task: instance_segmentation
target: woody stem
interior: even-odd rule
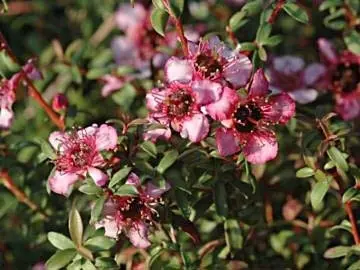
[[[275,7],[268,20],[268,23],[272,24],[275,23],[276,20],[282,8],[285,3],[285,0],[278,0]]]
[[[59,129],[64,130],[65,128],[64,119],[61,118],[51,107],[43,98],[42,96],[30,79],[24,70],[20,70],[21,74],[24,80],[25,85],[28,87],[29,94],[40,106],[46,113],[51,120]],[[7,54],[15,63],[19,64],[19,62],[17,58],[9,46],[3,34],[0,31],[0,52],[3,48],[5,50]]]

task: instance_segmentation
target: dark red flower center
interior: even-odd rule
[[[71,158],[73,163],[73,166],[81,168],[87,164],[89,155],[91,154],[92,150],[86,143],[82,142],[72,149],[70,155]]]
[[[169,95],[166,101],[167,107],[167,112],[170,117],[182,117],[191,112],[191,107],[194,101],[193,98],[190,93],[184,89],[179,89],[179,90]]]
[[[233,114],[233,119],[235,123],[235,127],[238,132],[251,132],[256,126],[258,120],[262,119],[263,115],[261,109],[254,103],[252,101],[251,103],[239,105]]]
[[[120,214],[119,218],[124,222],[130,223],[138,221],[151,222],[153,218],[153,209],[148,205],[155,200],[150,197],[145,199],[141,197],[126,197],[114,196],[113,198],[118,202]]]
[[[360,82],[360,67],[359,65],[354,63],[350,64],[348,63],[344,63],[346,64],[339,64],[332,77],[333,82],[335,89],[346,93],[349,93],[357,89],[357,86]]]
[[[222,68],[221,64],[217,58],[216,57],[203,54],[201,54],[196,57],[195,65],[195,69],[203,74],[203,76],[207,78],[212,77],[221,72],[222,72]]]

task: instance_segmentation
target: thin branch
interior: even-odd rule
[[[278,0],[274,9],[268,20],[268,23],[272,24],[275,23],[276,20],[282,8],[285,3],[285,0]]]
[[[345,210],[349,218],[351,225],[353,237],[356,244],[357,245],[359,245],[360,243],[360,239],[358,230],[357,225],[356,219],[354,215],[352,210],[351,201],[347,201],[349,202],[346,202],[344,206],[345,206]]]

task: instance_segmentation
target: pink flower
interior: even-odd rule
[[[163,140],[168,141],[171,137],[171,130],[168,126],[165,126],[161,127],[152,129],[148,129],[145,131],[143,136],[144,140],[155,142],[158,140]],[[150,117],[148,117],[149,122],[150,126],[152,124],[162,125],[159,122],[154,119]]]
[[[11,125],[14,117],[14,112],[13,114],[12,106],[15,101],[16,96],[15,95],[15,91],[18,86],[20,82],[21,77],[20,73],[16,73],[18,74],[13,75],[10,80],[4,79],[0,82],[0,129],[6,129],[10,128]]]
[[[67,97],[62,93],[56,93],[52,101],[52,108],[57,112],[59,112],[67,109],[69,105],[69,103]]]
[[[106,163],[101,154],[100,151],[107,150],[112,150],[116,148],[117,142],[117,131],[112,127],[104,124],[99,127],[95,125],[82,129],[68,132],[59,132],[57,131],[50,134],[49,141],[55,150],[56,150],[57,156],[54,162],[56,166],[56,170],[49,180],[49,184],[52,191],[59,194],[68,195],[70,192],[70,187],[78,180],[88,175],[93,179],[96,185],[101,186],[105,185],[108,181],[108,177],[107,174],[100,170]]]
[[[195,81],[190,84],[184,84],[176,82],[169,83],[164,89],[153,89],[146,97],[147,107],[150,111],[150,117],[164,125],[170,126],[176,131],[180,132],[180,135],[184,138],[188,137],[193,142],[198,142],[205,138],[209,131],[209,122],[205,115],[200,111],[201,106],[209,104],[216,101],[220,98],[222,91],[221,85],[207,80]]]
[[[305,67],[305,62],[299,57],[286,55],[288,56],[275,57],[272,61],[271,66],[268,72],[270,79],[270,88],[274,91],[280,92],[278,91],[287,92],[296,102],[303,104],[309,103],[315,100],[318,96],[318,92],[316,89],[324,85],[324,81],[326,77],[327,71],[324,65],[317,63],[313,63]]]
[[[126,183],[127,184],[135,186],[138,192],[138,195],[133,197],[127,196],[111,195],[105,203],[102,214],[103,218],[95,224],[96,229],[103,227],[105,228],[105,235],[112,238],[116,238],[123,232],[125,233],[135,247],[142,248],[146,248],[150,246],[148,238],[149,223],[151,226],[155,214],[157,213],[154,207],[160,202],[162,194],[171,188],[168,184],[163,188],[159,188],[150,183],[142,187],[139,178],[135,173],[130,173]]]
[[[335,93],[336,106],[336,110],[344,120],[350,120],[360,116],[360,55],[357,55],[349,51],[344,51],[338,54],[331,43],[327,40],[321,37],[318,41],[318,45],[323,58],[328,67],[328,74],[330,82],[330,89]]]
[[[29,59],[25,65],[23,66],[23,70],[31,80],[39,80],[43,79],[43,75],[42,74],[36,66],[36,62],[35,59]]]
[[[189,46],[190,54],[188,58],[182,59],[175,57],[170,58],[166,64],[165,69],[165,74],[167,82],[172,82],[174,81],[184,83],[194,80],[209,80],[225,84],[229,84],[232,88],[238,88],[246,85],[251,75],[252,65],[250,61],[246,56],[234,51],[233,51],[220,41],[218,37],[213,36],[206,40],[201,40],[199,44],[189,42]]]
[[[278,146],[275,133],[268,127],[277,124],[284,124],[295,114],[295,104],[288,94],[284,93],[268,96],[268,83],[261,68],[254,75],[248,94],[247,98],[239,97],[233,89],[225,88],[223,96],[227,96],[227,100],[221,100],[207,108],[208,113],[213,116],[222,121],[223,127],[216,130],[216,140],[218,151],[222,156],[226,156],[234,154],[239,151],[242,150],[247,160],[252,163],[257,164],[261,164],[275,158],[278,150]]]
[[[126,81],[128,81],[128,79],[117,77],[119,76],[109,75],[104,75],[101,79],[104,83],[104,85],[101,91],[102,96],[105,97],[109,96],[109,95],[123,87]]]

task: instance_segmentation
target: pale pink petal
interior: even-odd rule
[[[181,133],[180,135],[184,138],[188,137],[190,141],[194,142],[198,142],[205,138],[207,135],[209,131],[209,123],[207,117],[202,114],[196,114],[191,117],[192,118],[186,119],[183,123]]]
[[[135,247],[142,248],[146,248],[150,246],[151,244],[148,239],[148,228],[144,223],[140,222],[134,225],[133,225],[127,233],[129,238],[131,242]]]
[[[151,90],[151,92],[146,94],[146,105],[147,109],[153,111],[157,111],[159,106],[159,104],[163,102],[166,96],[166,91],[160,90],[157,88],[155,88]]]
[[[258,133],[253,133],[251,137],[250,135],[246,144],[243,149],[243,152],[246,158],[250,163],[257,164],[261,164],[265,163],[270,160],[274,159],[277,155],[278,150],[278,146],[275,135],[270,131],[266,132]]]
[[[209,37],[208,42],[210,50],[214,51],[222,57],[226,59],[229,59],[234,57],[235,56],[234,52],[221,41],[218,36],[217,36],[214,35]]]
[[[206,106],[206,110],[209,115],[215,120],[222,120],[229,119],[231,116],[232,111],[234,106],[238,103],[239,99],[239,97],[235,90],[231,89],[232,88],[225,87],[219,100],[215,102],[211,103]]]
[[[194,93],[195,93],[196,101],[198,104],[205,105],[215,101],[219,100],[220,96],[222,92],[222,86],[218,83],[212,82],[209,80],[198,80],[193,82],[191,86]]]
[[[294,99],[297,102],[301,104],[306,104],[315,101],[318,96],[318,91],[314,89],[298,89],[288,93],[290,97]]]
[[[319,38],[317,44],[318,42],[318,45],[320,52],[325,59],[331,64],[336,64],[338,61],[338,57],[335,49],[332,43],[326,39],[324,38]]]
[[[269,84],[265,76],[263,69],[258,69],[255,73],[251,84],[249,92],[249,96],[253,97],[258,96],[263,96],[268,94],[269,92]]]
[[[169,128],[156,128],[158,129],[146,130],[143,135],[144,140],[148,140],[154,142],[158,141],[156,140],[161,140],[168,141],[171,137],[171,129]]]
[[[53,177],[52,175],[49,179],[49,184],[50,188],[53,192],[67,196],[68,196],[70,192],[70,188],[79,178],[80,177],[76,174],[72,173],[64,173],[59,171],[55,171]]]
[[[138,58],[136,47],[133,43],[132,41],[125,37],[121,36],[122,37],[117,37],[112,40],[111,44],[111,48],[113,52],[116,63],[120,65],[135,65],[135,63]]]
[[[77,132],[77,136],[78,134],[79,138],[84,138],[95,135],[98,131],[98,129],[99,129],[97,124],[92,124],[92,125],[82,129],[79,129]]]
[[[345,97],[341,97],[336,100],[336,110],[341,116],[344,120],[351,120],[360,116],[360,97],[358,93],[354,93],[346,96]]]
[[[102,124],[98,129],[96,133],[96,144],[97,150],[101,151],[102,150],[111,150],[115,148],[117,144],[117,140],[118,138],[117,134],[116,129],[108,125],[104,124]]]
[[[302,71],[305,66],[305,63],[303,59],[299,57],[287,55],[286,56],[276,57],[273,60],[272,65],[275,70],[280,73],[286,75],[290,75],[298,73]]]
[[[111,75],[106,75],[101,78],[105,83],[101,90],[101,92],[102,96],[106,97],[107,96],[123,87],[124,83],[124,80],[119,78],[119,77]]]
[[[135,26],[138,24],[142,24],[142,21],[146,18],[147,14],[147,13],[143,5],[136,3],[135,3],[133,7],[132,5],[127,3],[121,5],[118,10],[115,14],[115,21],[117,25],[121,30],[126,31],[130,28]]]
[[[141,185],[141,182],[139,177],[134,173],[130,173],[127,179],[126,184],[137,186]]]
[[[55,131],[51,133],[49,137],[49,141],[52,146],[55,150],[60,150],[61,152],[61,145],[68,140],[68,134],[59,131]]]
[[[107,183],[109,179],[108,175],[103,172],[99,169],[94,167],[89,167],[87,171],[88,171],[88,173],[93,180],[97,186],[103,186]]]
[[[264,116],[269,120],[275,123],[276,122],[281,123],[279,124],[284,124],[292,118],[295,113],[295,103],[293,99],[286,93],[283,92],[283,93],[276,95],[270,97],[269,102],[270,108],[264,112]]]
[[[93,158],[91,164],[91,166],[95,167],[100,166],[100,167],[104,165],[104,159],[100,152],[98,152]]]
[[[182,83],[186,83],[190,82],[193,76],[193,69],[190,62],[187,60],[182,60],[176,57],[171,57],[166,63],[164,68],[165,72],[165,77],[168,83],[169,82],[174,82],[174,81]]]
[[[153,198],[158,198],[164,193],[168,191],[171,187],[167,182],[165,185],[166,186],[161,188],[157,186],[150,182],[148,182],[145,187],[145,194],[146,194]]]
[[[307,67],[304,72],[304,80],[307,86],[314,86],[326,76],[327,72],[326,67],[323,65],[319,63],[314,63],[307,66]]]
[[[0,108],[0,128],[6,129],[10,128],[11,125],[14,117],[14,114],[12,110],[5,108]]]
[[[105,230],[105,236],[116,239],[121,232],[122,227],[118,225],[114,217],[110,218],[105,218],[95,223],[95,228],[98,229],[103,227]]]
[[[216,142],[218,151],[221,156],[227,156],[232,155],[240,151],[240,147],[237,139],[235,135],[231,129],[222,128],[218,128],[216,131]]]
[[[238,56],[232,60],[224,67],[223,74],[226,80],[227,81],[232,84],[233,88],[238,88],[246,85],[248,82],[251,75],[252,69],[252,64],[248,57],[244,55],[240,54],[238,54]]]

